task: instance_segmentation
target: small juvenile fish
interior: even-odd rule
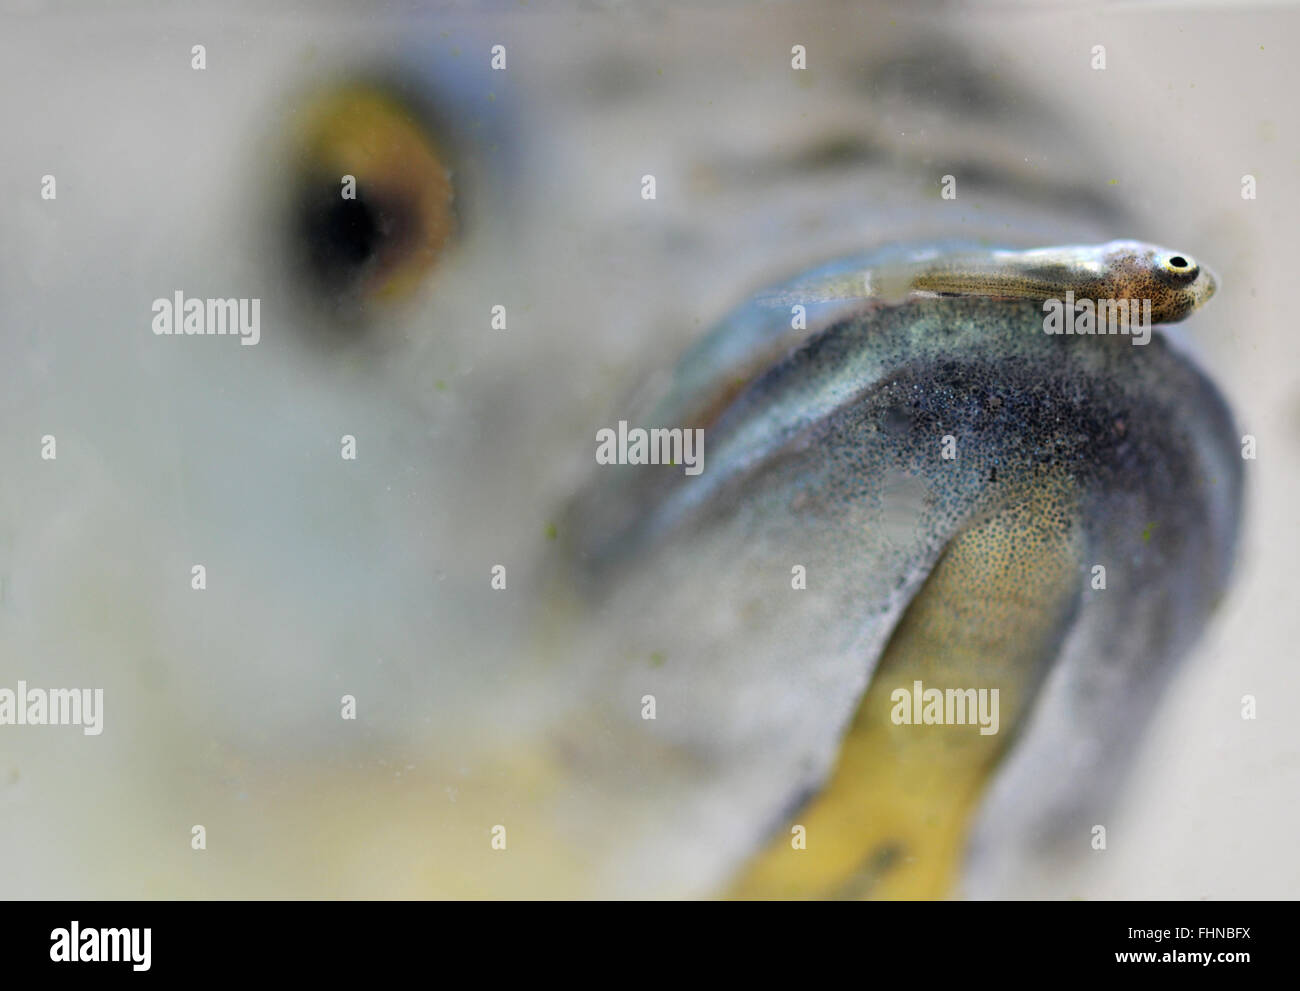
[[[1151,300],[1151,322],[1166,323],[1183,319],[1210,298],[1217,287],[1213,274],[1187,254],[1136,241],[1114,241],[1098,245],[1072,245],[1023,250],[994,249],[949,253],[930,251],[802,285],[789,286],[764,298],[765,303],[818,302],[839,299],[880,299],[886,302],[900,302],[911,292],[957,295],[972,295],[1043,300],[1061,298],[1069,291],[1079,300]]]

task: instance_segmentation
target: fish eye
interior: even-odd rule
[[[398,94],[375,84],[353,84],[310,95],[294,112],[290,138],[287,234],[289,259],[305,288],[316,298],[348,311],[401,301],[414,295],[450,248],[456,235],[455,186],[447,155],[430,121]]]
[[[1181,283],[1189,282],[1196,278],[1199,272],[1199,265],[1187,255],[1175,253],[1163,256],[1158,263],[1160,272],[1174,281]]]

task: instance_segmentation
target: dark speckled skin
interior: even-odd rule
[[[934,481],[940,494],[931,510],[935,536],[942,537],[980,502],[996,503],[998,491],[1016,476],[1045,465],[1067,467],[1085,492],[1105,492],[1110,506],[1118,494],[1139,485],[1168,485],[1179,497],[1151,499],[1136,530],[1142,549],[1157,552],[1141,535],[1149,522],[1170,530],[1194,507],[1211,516],[1182,523],[1198,532],[1218,521],[1214,573],[1225,570],[1234,527],[1223,525],[1238,509],[1241,470],[1228,410],[1214,386],[1157,332],[1149,346],[1134,347],[1126,337],[1068,337],[1043,334],[1040,303],[974,298],[920,299],[895,307],[872,307],[817,334],[751,383],[706,432],[707,470],[696,479],[662,466],[614,468],[636,504],[605,502],[612,516],[634,520],[619,532],[600,531],[601,506],[584,505],[586,523],[576,531],[594,566],[625,558],[647,540],[662,539],[667,530],[733,516],[738,504],[795,468],[805,516],[816,507],[860,499],[885,470],[898,470]],[[939,456],[942,435],[955,436],[960,456],[951,462]],[[1190,401],[1205,422],[1190,424],[1179,409]]]
[[[901,612],[953,537],[1024,492],[1037,476],[1067,477],[1074,499],[1043,508],[1083,535],[1077,609],[1043,647],[1039,694],[985,804],[981,828],[1023,855],[1098,822],[1114,782],[1171,668],[1200,630],[1227,583],[1241,508],[1242,474],[1237,432],[1216,387],[1157,330],[1145,347],[1122,337],[1049,336],[1037,301],[955,297],[867,307],[826,327],[743,388],[705,432],[705,472],[694,478],[671,466],[601,468],[564,528],[580,585],[629,655],[658,652],[672,663],[637,675],[635,685],[660,697],[660,733],[703,768],[753,782],[748,802],[738,799],[736,815],[778,817],[824,781],[842,728],[851,716]],[[746,666],[744,698],[711,674],[732,663]],[[1106,565],[1107,591],[1089,591],[1090,564]],[[791,566],[807,567],[808,590],[790,591]],[[746,852],[720,847],[707,852],[735,866]],[[944,436],[955,440],[957,458],[942,458]]]

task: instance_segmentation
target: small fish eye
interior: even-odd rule
[[[410,298],[450,247],[456,231],[455,188],[447,158],[429,122],[395,93],[369,84],[338,87],[312,96],[296,109],[292,142],[292,172],[287,230],[290,252],[303,282],[318,299],[361,307]]]
[[[1164,257],[1160,263],[1160,268],[1163,273],[1181,282],[1190,281],[1196,277],[1199,272],[1199,267],[1195,261],[1189,257],[1181,254],[1173,254]]]

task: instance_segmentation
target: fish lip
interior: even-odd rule
[[[1190,303],[1184,315],[1188,317],[1203,307],[1217,292],[1218,283],[1214,273],[1202,265],[1200,274],[1190,287]]]
[[[1214,272],[1206,266],[1202,265],[1202,273],[1205,283],[1201,299],[1202,302],[1207,301],[1215,295],[1218,287],[1218,279]]]

